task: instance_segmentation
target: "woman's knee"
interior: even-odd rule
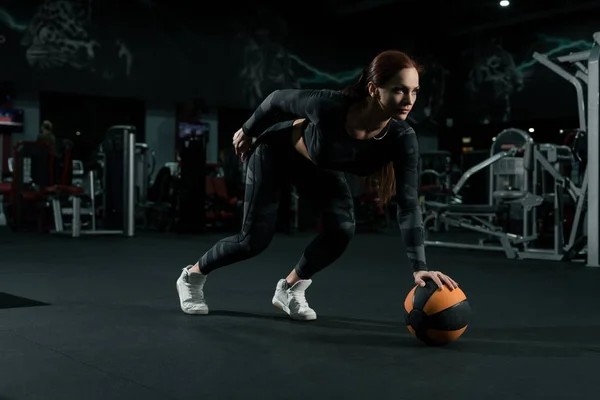
[[[261,253],[268,248],[272,241],[274,236],[274,229],[268,229],[260,230],[256,229],[258,230],[253,230],[246,234],[242,233],[240,235],[239,242],[242,247],[243,251],[247,253],[248,256],[255,256]]]
[[[325,212],[323,216],[323,227],[331,237],[335,237],[338,241],[349,241],[355,236],[356,228],[354,210],[350,202],[343,202]]]
[[[339,224],[339,225],[336,230],[336,234],[339,236],[340,240],[342,240],[348,242],[354,237],[356,230],[355,221],[350,221],[352,222],[346,222]]]
[[[352,219],[341,221],[334,221],[327,223],[323,225],[323,234],[327,237],[328,241],[344,246],[348,244],[353,238],[355,234],[356,230],[355,221]]]

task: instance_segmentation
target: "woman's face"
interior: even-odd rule
[[[388,116],[395,119],[405,120],[412,108],[416,100],[419,89],[419,76],[418,71],[414,68],[406,68],[401,70],[383,85],[383,87],[377,87],[377,92],[379,103]]]

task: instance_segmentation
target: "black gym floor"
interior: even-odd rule
[[[469,328],[460,340],[444,348],[427,348],[410,335],[402,323],[402,301],[413,285],[398,235],[358,234],[341,260],[317,276],[306,295],[319,316],[317,321],[306,323],[290,321],[270,304],[277,280],[287,274],[312,235],[278,236],[269,249],[257,258],[216,271],[207,281],[206,294],[212,313],[207,316],[187,316],[180,311],[174,283],[184,265],[197,259],[220,235],[193,237],[144,235],[133,238],[88,237],[79,239],[5,233],[0,236],[0,400],[44,399],[112,400],[119,399],[463,399],[486,400],[573,399],[599,392],[600,357],[600,271],[587,269],[581,264],[506,260],[501,254],[437,249],[428,249],[429,264],[452,275],[467,294],[473,311]]]

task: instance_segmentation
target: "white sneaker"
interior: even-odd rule
[[[299,320],[315,320],[317,316],[315,311],[309,307],[305,295],[305,291],[311,284],[313,280],[300,280],[291,287],[289,287],[285,279],[281,279],[276,286],[275,294],[272,300],[273,305],[287,313],[292,319]]]
[[[206,276],[199,273],[190,273],[189,270],[192,266],[187,266],[183,271],[176,283],[178,294],[179,294],[180,304],[182,311],[187,314],[208,314],[209,310],[204,297],[203,287],[206,280]]]

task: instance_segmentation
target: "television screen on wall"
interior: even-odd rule
[[[7,133],[20,133],[23,131],[24,123],[24,113],[22,109],[0,109],[0,131]]]
[[[193,137],[199,137],[204,136],[209,134],[210,128],[209,124],[205,122],[198,122],[193,124],[189,123],[180,122],[178,125],[178,137],[181,139],[185,139]]]

